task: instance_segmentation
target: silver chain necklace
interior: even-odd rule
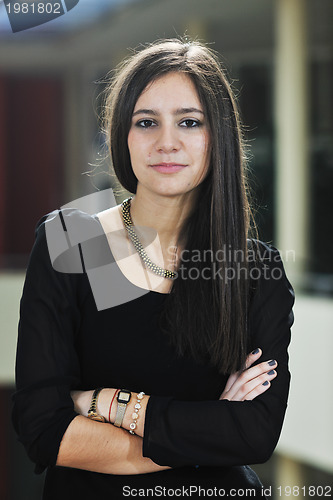
[[[124,200],[121,205],[121,209],[123,221],[125,227],[128,233],[130,239],[132,243],[146,267],[154,273],[165,278],[172,279],[176,279],[177,273],[173,271],[167,270],[153,263],[147,254],[134,229],[134,227],[130,212],[130,209],[132,197],[131,197]]]

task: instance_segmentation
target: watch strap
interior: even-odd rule
[[[122,422],[126,411],[127,404],[125,403],[119,403],[118,401],[118,404],[116,416],[114,424],[117,427],[121,427]]]

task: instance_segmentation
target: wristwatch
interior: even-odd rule
[[[105,418],[101,415],[97,413],[97,402],[99,394],[103,388],[99,388],[94,390],[89,410],[88,411],[88,418],[99,422],[105,422]]]
[[[120,390],[117,396],[117,400],[118,404],[117,409],[116,416],[114,424],[117,427],[121,427],[122,422],[124,417],[127,405],[129,402],[131,398],[131,392],[127,390]]]

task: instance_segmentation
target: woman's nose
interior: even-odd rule
[[[156,142],[155,146],[157,151],[161,151],[166,153],[170,153],[170,152],[179,150],[180,146],[180,143],[177,131],[171,126],[165,126],[160,129]]]

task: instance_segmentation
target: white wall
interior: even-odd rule
[[[24,273],[1,273],[0,276],[0,384],[10,384],[14,383],[14,374],[16,349],[17,331],[19,315],[19,303],[22,292],[24,276]]]
[[[303,296],[297,296],[294,309],[295,317],[295,323],[292,329],[292,340],[290,348],[290,368],[292,375],[291,389],[286,418],[278,448],[279,452],[293,457],[314,466],[333,472],[333,359],[333,300],[329,299]]]

